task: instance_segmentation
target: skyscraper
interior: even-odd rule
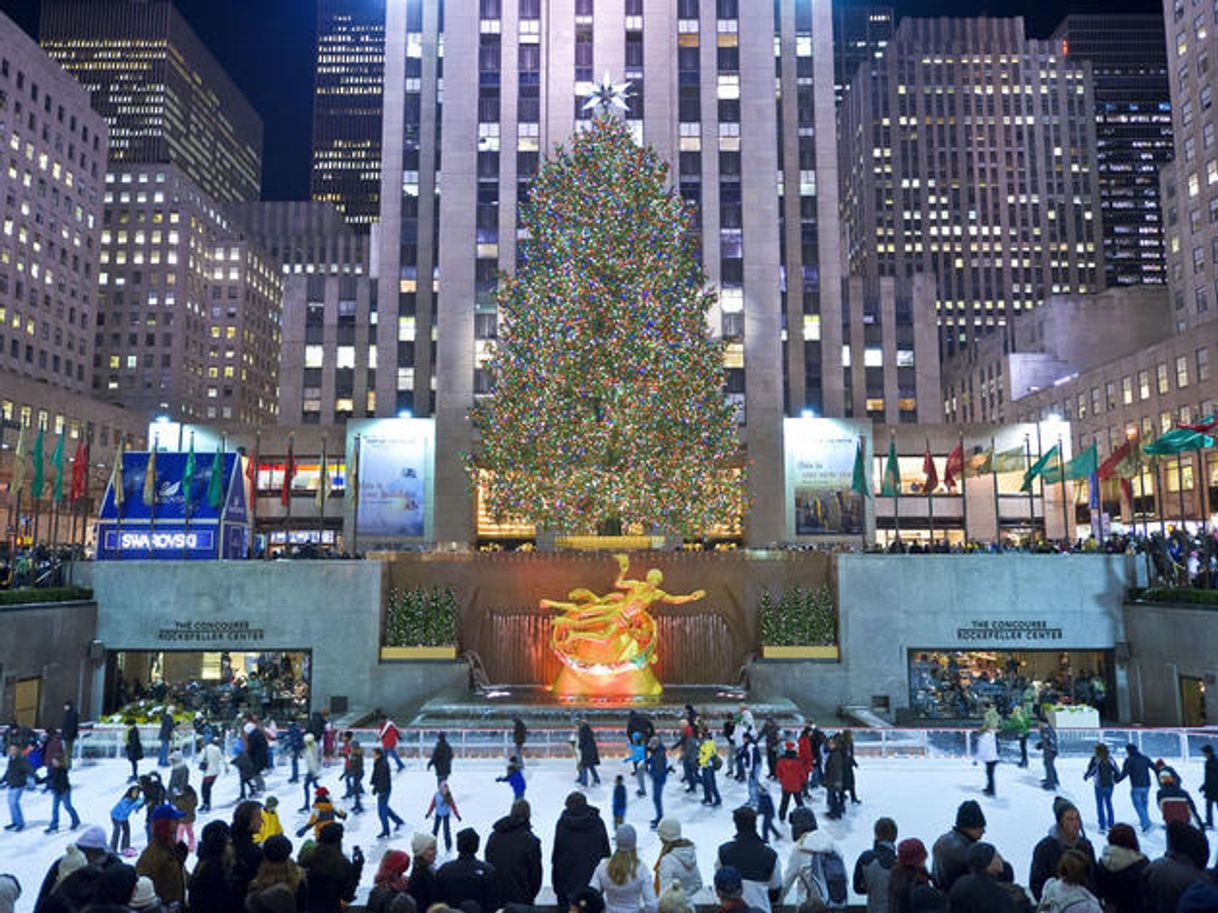
[[[1049,294],[1090,293],[1103,287],[1103,259],[1093,98],[1088,64],[1076,65],[1062,58],[1053,45],[1025,39],[1021,18],[905,19],[867,79],[852,83],[840,111],[841,161],[846,172],[843,214],[851,269],[865,276],[904,276],[920,270],[936,276],[938,317],[944,354],[950,354],[974,337],[1004,326],[1008,316],[1041,303]]]
[[[104,119],[90,108],[88,94],[8,18],[0,14],[0,148],[4,148],[4,167],[0,174],[0,372],[11,372],[74,391],[88,390],[97,305],[96,290],[103,201],[102,189],[106,168],[107,131]]]
[[[311,199],[332,203],[350,224],[366,232],[379,213],[380,173],[385,37],[385,0],[318,0],[318,45],[314,100]]]
[[[105,117],[110,127],[110,161],[114,163],[173,164],[209,195],[219,201],[254,200],[260,197],[263,137],[261,119],[170,0],[43,0],[40,38],[46,51],[91,92],[93,107]]]
[[[1105,273],[1107,285],[1160,284],[1165,282],[1162,218],[1159,179],[1160,169],[1172,159],[1171,108],[1163,18],[1157,15],[1071,15],[1062,20],[1052,37],[1063,60],[1090,62],[1096,109],[1096,157],[1103,228]]]
[[[852,82],[859,65],[877,60],[892,39],[895,26],[895,12],[890,6],[864,6],[841,2],[833,4],[834,32],[834,77],[836,102],[840,104],[846,88]]]

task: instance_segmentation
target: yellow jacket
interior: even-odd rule
[[[709,738],[702,742],[699,748],[698,762],[700,768],[705,768],[711,765],[713,757],[717,756],[717,750],[713,739]]]
[[[255,835],[254,842],[260,845],[273,836],[284,834],[277,812],[269,809],[263,808],[262,813],[262,823],[259,832]]]

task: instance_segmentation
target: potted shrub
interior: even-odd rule
[[[793,659],[838,660],[840,656],[837,640],[837,614],[830,586],[825,585],[815,590],[796,586],[785,589],[776,601],[768,589],[762,592],[759,608],[762,649],[762,657],[766,659]]]
[[[451,589],[442,590],[433,587],[391,591],[386,611],[381,653],[381,660],[454,660],[457,654],[457,607],[455,595]]]

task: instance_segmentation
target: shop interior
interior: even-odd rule
[[[1113,691],[1111,651],[1091,650],[964,651],[960,650],[909,650],[910,706],[914,720],[981,720],[991,704],[1005,717],[1015,705],[1042,705],[1046,703],[1085,704],[1096,707],[1102,718],[1111,718],[1114,708],[1110,701]]]
[[[308,715],[311,671],[311,651],[110,651],[107,662],[105,713],[119,713],[144,706],[171,703],[181,710],[190,713],[201,712],[211,720],[228,720],[251,712],[263,719],[283,720]]]

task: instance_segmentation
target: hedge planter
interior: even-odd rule
[[[387,646],[380,649],[380,657],[381,661],[418,661],[422,660],[451,661],[455,660],[457,656],[457,646]]]
[[[762,659],[795,660],[840,661],[840,654],[839,647],[835,645],[819,646],[792,646],[762,645]]]

